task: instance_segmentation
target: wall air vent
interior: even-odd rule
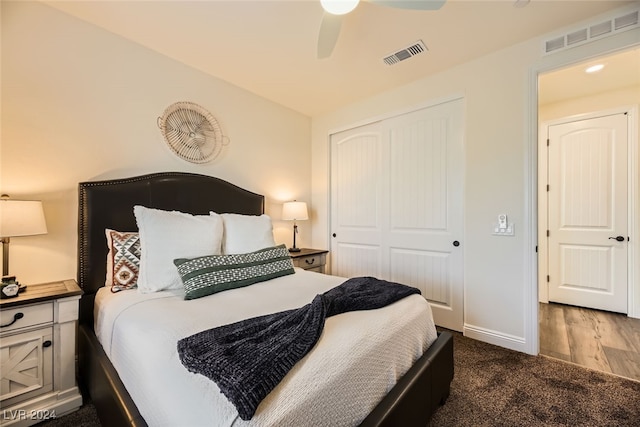
[[[598,24],[592,25],[589,29],[589,31],[592,37],[597,37],[611,32],[612,30],[612,21],[605,21],[605,22]]]
[[[638,24],[639,20],[639,12],[638,11],[619,17],[614,20],[614,29],[617,30],[628,27],[633,26]]]
[[[551,52],[565,47],[565,38],[563,35],[562,37],[554,38],[556,39],[546,41],[545,46],[545,52]]]
[[[588,39],[588,29],[584,28],[586,29],[584,29],[567,34],[566,39],[568,47],[569,46],[585,41]]]
[[[388,55],[383,58],[383,61],[388,65],[393,65],[398,63],[404,60],[426,51],[427,49],[423,42],[419,40],[414,43],[400,50]]]
[[[640,10],[635,10],[602,22],[592,24],[584,28],[578,28],[568,33],[545,41],[544,46],[544,53],[547,54],[584,44],[590,41],[608,36],[623,31],[639,27],[639,20]]]

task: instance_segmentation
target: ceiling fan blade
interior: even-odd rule
[[[371,3],[375,4],[394,8],[416,10],[437,10],[441,8],[447,0],[367,0]]]
[[[335,46],[340,33],[343,17],[342,15],[334,15],[325,12],[323,15],[318,38],[317,55],[318,59],[326,58],[330,56]]]

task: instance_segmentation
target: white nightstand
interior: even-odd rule
[[[315,271],[321,273],[325,273],[326,258],[327,250],[321,250],[315,249],[303,248],[298,252],[290,252],[290,253],[294,266],[302,268],[306,270]]]
[[[76,324],[78,317],[79,301],[82,291],[73,279],[65,281],[34,285],[28,285],[26,290],[16,297],[0,300],[0,356],[2,367],[0,382],[0,426],[27,426],[74,411],[82,405],[82,397],[76,383]]]

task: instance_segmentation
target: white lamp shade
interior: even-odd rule
[[[295,201],[291,202],[286,202],[283,204],[282,217],[283,220],[308,220],[308,215],[307,206],[305,202],[300,202]]]
[[[0,237],[6,237],[29,236],[33,235],[46,234],[47,230],[42,203],[41,201],[0,200]]]

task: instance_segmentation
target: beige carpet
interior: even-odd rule
[[[470,339],[454,332],[454,345],[455,373],[449,400],[433,415],[430,427],[451,426],[595,426],[640,426],[640,382],[625,379],[608,374],[589,370],[575,365],[542,356],[534,357]]]

